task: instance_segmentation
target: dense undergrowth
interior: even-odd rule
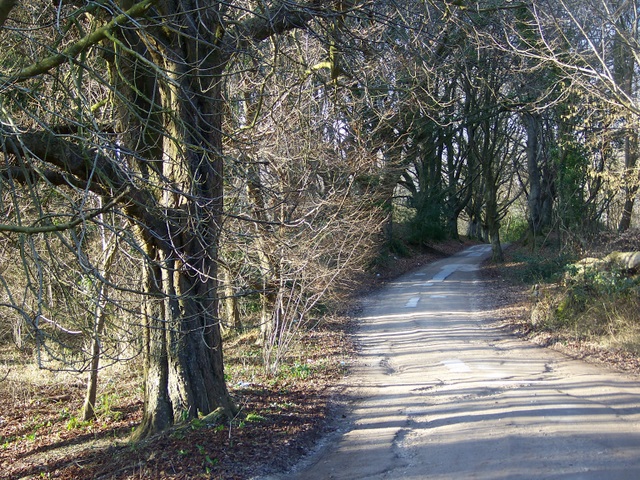
[[[560,248],[557,244],[547,243],[534,250],[525,245],[516,243],[507,251],[506,262],[500,269],[506,279],[526,287],[528,291],[529,312],[524,323],[525,330],[531,335],[544,338],[546,344],[585,345],[602,351],[619,352],[631,355],[640,354],[640,276],[637,269],[628,269],[613,262],[601,261],[613,251],[640,251],[640,238],[635,230],[622,235],[599,240],[580,252],[574,249]]]

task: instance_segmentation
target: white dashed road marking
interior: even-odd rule
[[[417,305],[420,299],[420,297],[413,297],[409,299],[405,306],[407,308],[413,308],[417,307]]]
[[[467,365],[462,361],[458,359],[450,359],[441,361],[442,364],[448,368],[451,372],[462,373],[466,372],[470,372],[471,370],[468,365]]]

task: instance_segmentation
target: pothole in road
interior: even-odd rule
[[[467,392],[461,391],[459,395],[447,395],[447,401],[461,401],[477,399],[500,395],[508,391],[527,388],[531,386],[534,382],[532,381],[525,381],[525,382],[514,380],[502,380],[497,382],[493,382],[489,385],[468,390]]]
[[[444,385],[445,385],[445,381],[439,380],[437,382],[431,385],[427,385],[425,386],[412,389],[411,392],[432,392],[436,389]]]
[[[507,388],[495,388],[497,387],[492,388],[486,387],[487,388],[482,388],[464,395],[457,396],[451,398],[457,400],[467,400],[471,399],[488,397],[498,395],[504,392]]]

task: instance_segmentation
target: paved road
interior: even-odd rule
[[[326,439],[323,447],[281,478],[306,480],[329,479],[640,479],[640,384],[637,377],[618,374],[572,359],[509,336],[492,323],[477,270],[480,262],[490,254],[489,246],[480,245],[412,273],[388,285],[367,301],[358,338],[362,346],[362,365],[350,381],[357,383],[350,391],[356,399],[340,433]]]

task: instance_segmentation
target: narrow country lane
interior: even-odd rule
[[[354,384],[349,391],[356,398],[339,434],[326,439],[321,449],[281,478],[310,479],[605,479],[640,479],[640,385],[637,377],[619,374],[573,359],[509,336],[491,323],[477,267],[490,253],[490,246],[480,245],[411,273],[386,286],[367,299],[358,336],[362,347],[362,362],[356,373],[347,379]]]

